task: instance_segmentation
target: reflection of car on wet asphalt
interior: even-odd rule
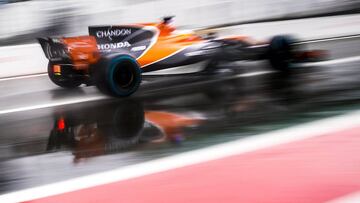
[[[53,127],[50,133],[47,149],[49,151],[70,150],[74,155],[76,160],[89,157],[129,150],[147,143],[161,143],[168,142],[179,144],[189,136],[193,136],[202,131],[207,131],[218,128],[220,126],[230,128],[234,127],[236,128],[243,127],[236,124],[240,122],[251,124],[259,121],[259,114],[267,112],[276,112],[280,115],[279,109],[275,109],[276,105],[276,101],[269,100],[268,95],[264,94],[248,94],[245,89],[237,88],[242,85],[237,81],[229,81],[220,86],[208,87],[202,88],[197,91],[190,92],[186,95],[176,95],[151,98],[151,102],[136,99],[115,101],[115,100],[87,105],[67,111],[59,111],[55,114]],[[183,106],[196,101],[197,105],[183,109]],[[281,99],[280,95],[276,95],[277,99]],[[270,120],[274,120],[276,116],[272,116]],[[267,120],[267,118],[262,118],[261,121]],[[203,109],[202,106],[208,106]],[[262,105],[254,105],[260,103]]]
[[[184,128],[191,127],[199,124],[200,120],[189,116],[163,111],[145,111],[141,103],[134,100],[128,101],[113,102],[89,107],[86,109],[77,109],[72,112],[58,113],[55,117],[53,128],[50,133],[47,150],[52,151],[67,149],[73,152],[76,160],[83,158],[116,152],[123,151],[142,143],[171,141],[177,143],[183,140],[183,132]],[[91,110],[97,108],[96,112]]]

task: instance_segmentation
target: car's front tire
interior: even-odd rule
[[[141,71],[140,66],[134,58],[128,55],[122,55],[111,56],[107,56],[100,59],[98,63],[92,67],[92,74],[94,82],[98,89],[102,92],[112,96],[119,97],[125,97],[130,95],[134,93],[138,88],[141,82]]]
[[[296,47],[294,44],[295,40],[292,36],[280,35],[276,36],[270,41],[268,53],[268,58],[271,65],[274,69],[284,72],[289,72],[291,69],[294,62],[294,52]]]

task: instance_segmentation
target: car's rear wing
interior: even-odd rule
[[[65,59],[69,59],[69,54],[65,44],[63,43],[61,39],[53,38],[38,38],[38,40],[40,44],[47,59],[48,59],[51,61],[59,61]]]

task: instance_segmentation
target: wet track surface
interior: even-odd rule
[[[103,96],[93,87],[87,87],[74,90],[63,90],[52,85],[46,76],[15,80],[0,81],[0,133],[0,193],[36,186],[133,164],[236,139],[313,120],[324,117],[336,115],[359,108],[360,95],[360,61],[347,61],[305,68],[298,68],[290,76],[270,71],[266,62],[251,62],[231,65],[230,69],[225,68],[216,74],[207,74],[179,76],[146,77],[140,91],[129,99],[114,99]],[[308,46],[315,48],[329,49],[332,59],[356,56],[360,53],[359,38],[326,42],[313,43]]]

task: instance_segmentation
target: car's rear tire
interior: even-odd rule
[[[289,36],[278,35],[280,36],[276,36],[270,41],[268,54],[268,58],[271,65],[274,69],[284,72],[288,72],[291,70],[294,60],[294,52],[295,48],[294,44],[295,40],[293,37]]]
[[[59,75],[60,76],[56,75],[55,74],[53,70],[53,66],[57,64],[49,61],[48,68],[48,74],[49,78],[52,82],[58,86],[65,88],[72,89],[70,88],[75,88],[81,85],[82,83],[82,81],[78,81],[73,79],[63,77]]]
[[[92,76],[95,84],[100,91],[109,95],[117,97],[125,97],[130,95],[134,93],[138,88],[141,82],[141,71],[140,66],[134,58],[128,55],[117,55],[115,56],[107,56],[100,59],[98,63],[92,67]]]

